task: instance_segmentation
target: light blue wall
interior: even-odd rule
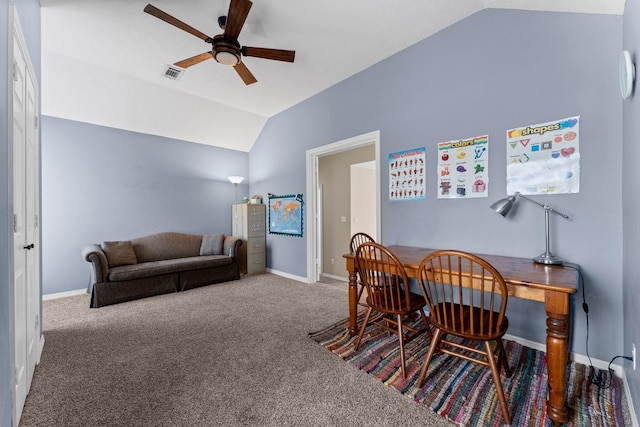
[[[623,201],[623,241],[624,264],[623,275],[624,343],[623,352],[630,356],[632,343],[636,345],[638,356],[640,356],[640,313],[637,309],[640,305],[640,230],[638,223],[640,216],[640,169],[636,161],[640,158],[640,95],[638,88],[640,56],[640,0],[627,0],[624,18],[624,27],[622,48],[629,50],[636,66],[636,80],[634,94],[629,100],[623,102],[623,172],[622,187],[624,196]],[[626,373],[636,414],[640,416],[640,370],[633,371],[628,362]]]
[[[231,234],[231,207],[235,199],[235,188],[226,178],[230,175],[248,176],[248,153],[49,117],[42,117],[42,165],[43,293],[48,294],[87,288],[90,276],[90,266],[81,256],[82,248],[88,244],[111,240],[127,240],[157,232],[172,231],[196,234],[213,233]],[[238,187],[238,198],[248,194],[248,180]]]
[[[379,129],[381,133],[382,189],[388,188],[388,176],[384,161],[389,153],[417,147],[427,147],[428,195],[426,201],[390,202],[383,189],[382,206],[382,243],[461,249],[477,252],[532,257],[544,251],[544,211],[532,204],[522,203],[516,217],[504,220],[489,209],[491,202],[506,196],[506,129],[580,115],[581,188],[579,194],[535,197],[572,216],[570,221],[552,217],[553,248],[558,255],[583,266],[590,313],[589,355],[607,361],[622,351],[622,195],[621,190],[622,108],[618,87],[618,63],[622,32],[622,16],[494,10],[484,10],[270,119],[250,154],[251,193],[305,193],[305,154],[306,150]],[[436,143],[485,134],[490,136],[489,198],[458,200],[437,200]],[[268,235],[268,268],[306,277],[306,240]],[[510,334],[545,343],[545,311],[541,304],[514,299],[509,302]],[[574,309],[572,350],[586,355],[586,323],[579,295],[572,301]]]
[[[12,185],[10,171],[10,158],[9,129],[7,112],[11,101],[8,85],[9,79],[8,70],[12,67],[8,49],[9,39],[9,0],[0,0],[0,83],[0,112],[0,129],[4,130],[0,134],[0,277],[0,427],[9,427],[12,422],[12,385],[11,312],[12,259],[10,255],[11,245],[10,221],[9,216],[12,206],[10,189]],[[27,47],[38,82],[40,83],[40,6],[38,0],[15,1],[18,14],[24,34]]]

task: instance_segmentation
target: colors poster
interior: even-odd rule
[[[451,199],[488,197],[489,135],[484,135],[471,138],[443,142],[438,144],[438,198]]]
[[[546,194],[579,193],[579,185],[580,157],[579,150],[579,116],[512,129],[506,131],[507,153],[507,194],[518,192],[525,195]]]
[[[389,201],[426,199],[426,185],[425,172],[426,148],[422,147],[389,154]]]

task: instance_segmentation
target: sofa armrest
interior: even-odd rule
[[[231,256],[234,260],[238,260],[239,249],[243,242],[241,238],[232,236],[225,236],[224,245],[224,255]]]
[[[107,281],[108,271],[108,262],[105,254],[100,246],[96,244],[93,244],[88,246],[83,249],[83,258],[88,262],[92,264],[94,279],[95,277],[95,283],[103,283]]]

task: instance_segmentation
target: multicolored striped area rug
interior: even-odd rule
[[[430,365],[425,383],[422,388],[417,388],[415,384],[430,341],[426,333],[405,346],[407,378],[403,379],[400,372],[397,336],[372,325],[368,327],[359,350],[354,352],[355,337],[349,336],[348,321],[342,321],[320,331],[308,334],[311,338],[344,360],[419,403],[426,405],[438,414],[460,426],[503,426],[503,421],[490,370],[480,365],[449,356],[436,354]],[[504,391],[512,418],[511,426],[552,426],[546,415],[547,382],[546,353],[504,339],[505,349],[509,358],[509,366],[515,371],[511,378],[501,375]],[[606,371],[572,362],[567,366],[567,401],[569,408],[569,426],[583,427],[594,426],[624,426],[620,403],[622,389],[620,380]],[[590,375],[603,379],[607,386],[596,385],[589,379]]]

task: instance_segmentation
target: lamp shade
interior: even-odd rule
[[[237,185],[237,184],[241,183],[244,179],[244,177],[240,176],[228,176],[228,180],[232,183]]]
[[[491,205],[490,207],[499,214],[504,217],[505,217],[512,208],[516,199],[517,195],[512,195],[508,197],[500,200],[499,200]]]

